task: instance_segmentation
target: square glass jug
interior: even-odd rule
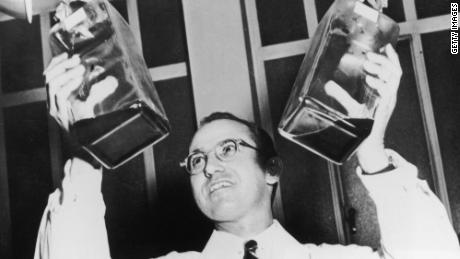
[[[339,165],[349,158],[365,138],[369,135],[373,125],[374,112],[379,100],[379,96],[375,90],[366,85],[364,78],[363,64],[366,60],[366,52],[372,52],[379,53],[382,47],[390,43],[395,45],[399,32],[399,26],[390,18],[378,11],[356,0],[336,0],[322,19],[311,41],[310,46],[301,65],[290,96],[278,127],[279,134],[320,156]],[[358,105],[359,109],[350,109],[350,100]]]

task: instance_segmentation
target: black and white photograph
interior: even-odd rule
[[[460,259],[460,55],[458,51],[459,0],[0,0],[0,259],[404,259]]]

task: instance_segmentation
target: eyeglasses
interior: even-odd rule
[[[214,152],[216,157],[221,161],[225,162],[230,161],[234,158],[236,153],[239,151],[241,146],[248,147],[260,152],[260,150],[241,139],[226,139],[216,144],[213,149],[206,153],[199,151],[194,152],[188,155],[180,165],[181,167],[185,167],[189,174],[193,175],[197,174],[202,173],[207,164],[208,159],[208,155],[210,152]]]

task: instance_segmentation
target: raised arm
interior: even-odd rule
[[[370,134],[357,150],[357,155],[359,162],[357,173],[366,187],[376,206],[381,235],[381,242],[379,251],[374,252],[371,248],[353,245],[349,246],[333,245],[309,246],[311,253],[315,259],[336,257],[345,258],[370,258],[403,259],[440,258],[447,259],[460,258],[460,249],[458,240],[443,205],[436,196],[429,188],[425,181],[418,179],[416,167],[408,162],[395,152],[384,148],[384,137],[387,126],[395,107],[400,80],[402,72],[397,54],[391,45],[387,45],[384,51],[385,55],[380,55],[373,53],[367,53],[368,61],[363,65],[367,75],[365,79],[368,86],[376,90],[380,97],[375,113],[373,127]],[[360,113],[363,105],[357,102],[344,92],[339,85],[331,81],[326,86],[326,92],[342,104],[349,114]]]
[[[34,259],[84,258],[105,259],[110,258],[110,254],[104,217],[105,207],[101,192],[102,169],[96,169],[88,163],[78,158],[69,159],[64,168],[64,177],[62,181],[62,186],[49,196],[48,204],[44,212],[40,225]],[[84,66],[78,56],[68,57],[66,53],[53,59],[44,73],[46,80],[49,99],[48,101],[50,113],[64,129],[68,130],[70,121],[94,116],[93,108],[96,103],[107,96],[117,88],[116,78],[110,77],[94,85],[91,91],[91,97],[83,101],[76,99],[72,93],[80,86],[83,81],[85,70]],[[79,113],[82,118],[71,118],[75,113],[71,109],[79,109]]]
[[[460,258],[460,251],[459,244],[444,207],[437,197],[429,188],[426,182],[418,179],[416,167],[406,161],[394,151],[384,150],[384,137],[387,125],[395,107],[401,74],[401,69],[398,57],[391,45],[387,45],[385,49],[386,56],[369,53],[364,68],[367,73],[366,83],[377,91],[381,98],[376,111],[374,125],[370,135],[358,149],[357,154],[360,166],[357,171],[362,181],[368,190],[376,205],[381,235],[381,253],[386,258]]]
[[[41,220],[35,251],[35,259],[81,258],[108,259],[110,255],[104,217],[105,211],[105,207],[101,192],[101,184],[102,174],[101,169],[96,169],[86,162],[77,158],[67,161],[64,171],[65,176],[62,182],[62,187],[49,196],[48,203]]]

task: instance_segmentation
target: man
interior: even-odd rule
[[[194,198],[201,211],[215,223],[215,229],[203,251],[182,253],[172,252],[162,258],[309,258],[313,259],[332,258],[460,258],[460,250],[457,238],[443,206],[423,181],[417,179],[416,168],[393,151],[384,149],[383,141],[386,127],[395,106],[401,71],[397,55],[390,45],[385,48],[386,57],[370,53],[364,66],[367,84],[378,92],[381,98],[375,117],[374,125],[370,135],[358,149],[357,154],[360,166],[356,170],[376,204],[382,239],[380,249],[374,252],[370,247],[301,244],[288,234],[273,217],[271,206],[272,192],[279,180],[280,165],[270,139],[259,129],[252,124],[226,113],[216,113],[205,119],[191,141],[189,154],[182,164],[189,173]],[[110,258],[109,249],[104,221],[104,206],[100,192],[101,172],[81,160],[74,159],[66,163],[62,191],[58,190],[51,195],[41,223],[36,249],[35,258]],[[60,56],[53,60],[45,73],[49,87],[51,114],[62,122],[69,113],[65,108],[68,95],[78,87],[84,72],[77,57]],[[338,85],[330,82],[327,91],[332,97],[342,100],[346,109],[353,109],[357,104],[338,96],[343,94]],[[98,84],[111,89],[116,89],[116,80],[110,78]],[[97,98],[105,98],[103,93]]]

